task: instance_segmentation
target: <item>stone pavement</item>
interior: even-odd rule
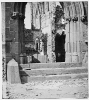
[[[52,80],[41,82],[42,81],[35,82],[31,82],[23,84],[9,84],[8,82],[7,87],[8,98],[13,99],[51,99],[66,98],[80,98],[78,99],[88,98],[88,79],[86,78],[82,78],[84,79],[73,79],[69,80],[71,79],[67,80],[54,80],[50,81]]]

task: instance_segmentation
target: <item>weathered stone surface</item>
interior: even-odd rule
[[[6,38],[10,38],[10,33],[9,28],[6,28],[5,30],[6,34]]]
[[[11,52],[17,54],[19,54],[20,48],[20,43],[16,42],[12,42],[11,46],[12,44],[11,48]]]
[[[81,17],[85,16],[85,13],[89,11],[87,9],[88,5],[87,2],[72,2],[74,3],[67,2],[63,2],[64,6],[63,8],[64,10],[64,14],[65,18],[69,18],[71,19],[69,23],[67,20],[65,27],[66,41],[65,46],[66,56],[66,60],[67,62],[69,58],[67,57],[69,56],[68,53],[70,53],[71,57],[71,58],[75,58],[74,55],[72,57],[72,53],[77,52],[77,56],[79,57],[79,61],[76,60],[76,62],[82,62],[81,58],[82,52],[80,55],[79,53],[84,51],[86,48],[84,44],[84,42],[87,38],[88,37],[87,33],[88,34],[87,28],[88,30],[88,25],[81,21]],[[47,2],[50,4],[44,3],[45,8],[44,11],[41,9],[40,4],[39,7],[40,11],[42,10],[41,14],[40,16],[39,12],[37,4],[38,5],[35,1],[35,3],[31,3],[33,4],[33,8],[30,9],[33,9],[33,24],[35,28],[41,28],[42,33],[47,33],[48,35],[47,47],[47,51],[49,62],[53,62],[54,60],[53,58],[55,53],[52,54],[52,51],[55,45],[54,44],[55,42],[53,38],[56,38],[52,36],[52,28],[53,26],[51,25],[53,20],[54,15],[53,14],[55,11],[56,4],[59,4],[56,2]],[[14,11],[14,9],[17,9],[19,13],[19,10],[21,10],[20,5],[19,6],[15,8],[15,3],[13,2],[6,2],[4,8],[2,6],[2,12],[3,17],[2,19],[4,24],[3,25],[5,28],[2,29],[7,31],[5,33],[6,37],[11,37],[14,42],[14,37],[16,42],[18,42],[20,39],[20,42],[23,42],[23,25],[24,27],[23,22],[24,22],[23,19],[18,19],[19,17],[19,15],[17,19],[13,19],[12,20],[11,15]],[[77,21],[73,21],[74,17],[76,17],[77,15],[78,19]],[[75,60],[69,60],[69,62],[75,62]],[[9,33],[14,33],[14,35],[13,36]],[[80,44],[78,43],[82,41],[83,41],[83,43]],[[22,45],[21,49],[25,48]],[[22,8],[25,9],[25,6]],[[81,4],[84,3],[84,5]],[[19,47],[15,48],[18,49],[18,48]],[[41,21],[40,19],[41,17]],[[3,3],[2,4],[3,6]],[[32,8],[32,5],[31,6]],[[55,26],[55,23],[54,24]],[[54,28],[55,30],[55,27]],[[4,35],[4,32],[3,33]]]
[[[86,52],[84,56],[83,63],[88,63],[88,52]]]
[[[12,84],[8,85],[9,88],[8,91],[10,95],[9,94],[9,99],[63,99],[61,98],[65,99],[67,98],[74,99],[72,98],[77,99],[87,99],[88,97],[88,80],[85,78],[81,79],[74,79],[70,80],[72,79],[68,80],[53,80],[51,81],[47,80],[43,82],[38,81],[34,82],[33,81],[26,84],[14,84],[16,85]]]
[[[30,68],[32,69],[45,68],[69,68],[73,67],[71,68],[76,67],[81,67],[82,65],[82,63],[51,63],[53,64],[49,63],[30,63]],[[24,69],[29,69],[29,64],[20,64],[20,66]]]
[[[13,59],[9,61],[7,65],[7,78],[8,82],[13,84],[14,83],[20,83],[21,81],[20,82],[19,70],[18,63]]]
[[[27,69],[29,70],[20,71],[21,73],[19,74],[23,75],[34,76],[40,76],[38,75],[43,76],[56,75],[65,75],[66,76],[68,74],[72,74],[70,75],[74,74],[78,74],[81,73],[79,74],[83,73],[87,73],[88,69],[87,71],[87,68],[83,67],[78,67],[80,68],[77,67],[75,68],[53,68],[55,69],[51,68],[46,68],[34,69],[36,70],[32,69],[31,70]]]
[[[6,7],[11,7],[11,2],[6,2]]]
[[[35,64],[25,65],[27,64],[23,65],[21,63],[21,68],[22,66],[23,70],[20,70],[21,80],[23,82],[39,81],[50,80],[60,80],[58,79],[63,80],[67,79],[80,78],[87,78],[88,76],[88,70],[87,66],[83,65],[83,68],[82,66],[82,62],[81,64],[77,63],[53,63],[52,64],[50,63],[41,64],[43,63],[37,63],[39,64]]]

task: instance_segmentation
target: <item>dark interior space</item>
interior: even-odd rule
[[[65,62],[65,35],[63,31],[61,35],[57,33],[55,37],[55,52],[56,58],[56,62]]]

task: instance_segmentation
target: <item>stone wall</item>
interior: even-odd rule
[[[12,55],[10,55],[14,52],[12,51],[16,51],[13,49],[17,49],[17,44],[18,46],[17,42],[14,46],[13,43],[13,41],[16,39],[18,42],[18,35],[16,34],[18,27],[17,22],[11,18],[11,15],[14,10],[14,1],[13,3],[11,2],[7,2],[3,3],[5,4],[5,11],[1,11],[6,14],[4,16],[3,14],[3,19],[5,16],[5,22],[2,23],[5,24],[4,28],[5,32],[5,36],[3,32],[2,35],[3,33],[3,38],[5,42],[5,47],[6,53],[5,51],[6,55],[6,62],[8,62],[12,57]]]
[[[88,26],[81,20],[83,16],[87,16],[85,14],[84,6],[83,3],[85,2],[73,2],[69,4],[67,3],[65,3],[69,5],[65,5],[64,9],[65,17],[66,21],[67,20],[66,24],[67,23],[65,28],[66,30],[65,29],[66,37],[66,46],[65,44],[66,52],[66,62],[82,62],[83,58],[83,51],[85,52],[87,50],[87,46],[85,44],[85,40],[87,40],[88,34],[87,32],[88,28],[87,28]],[[86,21],[87,23],[87,20]]]
[[[66,38],[65,48],[66,52],[66,62],[82,62],[84,53],[87,51],[87,47],[85,43],[85,39],[86,41],[88,37],[88,25],[86,20],[86,22],[84,21],[87,16],[88,10],[88,3],[86,2],[64,2],[64,13],[66,21],[66,23],[67,23],[65,28]],[[18,60],[19,54],[24,52],[24,45],[23,41],[24,33],[24,19],[25,7],[26,3],[20,3],[8,2],[4,2],[6,3],[2,3],[2,20],[3,26],[2,30],[3,38],[3,48],[6,48],[6,57],[9,59],[5,60],[8,62],[11,58],[13,56],[15,56],[16,60]],[[33,17],[32,23],[34,28],[36,29],[40,29],[44,34],[48,33],[47,44],[47,53],[49,61],[50,62],[55,62],[54,45],[55,40],[54,42],[55,35],[52,34],[53,27],[54,27],[53,23],[53,19],[56,5],[56,2],[43,2],[39,3],[33,2],[35,3],[32,3],[31,7],[33,7],[32,11]],[[16,16],[11,16],[14,14],[16,14]],[[6,39],[6,43],[5,41]],[[4,50],[3,52],[5,52]],[[54,55],[54,59],[53,57]]]
[[[82,53],[86,51],[87,46],[86,46],[84,41],[87,40],[87,25],[86,25],[81,21],[81,17],[86,15],[83,14],[85,13],[84,6],[85,5],[86,11],[88,11],[87,9],[88,5],[87,7],[87,2],[69,2],[64,2],[64,14],[65,20],[68,19],[71,21],[67,21],[67,23],[65,27],[66,39],[65,47],[66,55],[66,62],[82,62],[83,58],[81,60],[81,54],[83,57]],[[40,3],[33,3],[34,6],[35,4],[33,11],[33,23],[35,27],[39,27],[42,31],[43,34],[48,34],[47,49],[47,55],[50,63],[51,62],[55,62],[55,47],[54,49],[55,45],[54,46],[55,42],[55,35],[52,34],[52,31],[55,30],[55,22],[53,23],[54,18],[55,8],[58,4],[58,2],[42,2]],[[40,24],[37,26],[38,22]],[[85,4],[83,5],[83,3]]]
[[[46,7],[45,10],[46,8],[45,13],[46,14],[42,14],[41,21],[42,24],[41,29],[43,34],[47,34],[47,52],[48,62],[52,62],[50,63],[55,62],[54,59],[53,54],[55,57],[52,47],[54,46],[52,46],[53,44],[52,39],[53,41],[52,30],[53,25],[52,27],[52,22],[54,15],[56,3],[54,2],[45,2],[45,6],[50,8],[47,9],[49,9],[48,12]],[[49,6],[46,4],[49,3]]]
[[[8,45],[8,48],[7,48],[7,46],[5,46],[6,47],[6,62],[8,62],[11,59],[11,54],[10,53],[11,52],[11,42],[13,38],[12,34],[10,32],[11,31],[11,27],[10,27],[11,26],[10,23],[12,23],[10,22],[11,19],[10,19],[10,15],[11,15],[11,9],[13,9],[13,7],[12,7],[12,3],[7,3],[7,2],[5,3],[5,41],[6,41],[6,45]],[[9,49],[9,50],[8,49]]]
[[[20,7],[18,6],[19,4],[22,5],[19,3],[15,4],[14,2],[5,2],[5,39],[6,43],[5,41],[6,55],[6,62],[8,62],[12,57],[12,56],[17,60],[15,61],[19,61],[19,56],[21,52],[24,52],[24,46],[23,41],[24,33],[23,35],[24,25],[24,14],[23,16],[22,12],[18,11]],[[4,18],[4,15],[3,16]]]

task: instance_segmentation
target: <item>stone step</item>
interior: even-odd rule
[[[42,76],[55,75],[59,75],[66,74],[64,75],[69,74],[74,74],[83,73],[87,73],[88,72],[88,68],[86,67],[72,67],[70,68],[46,68],[32,69],[26,69],[20,70],[20,75],[23,76],[36,76],[41,75]]]
[[[36,63],[24,64],[20,64],[20,66],[24,69],[28,69],[28,68],[32,69],[45,68],[64,68],[77,67],[81,67],[83,65],[80,63],[70,63],[61,62],[57,63]]]
[[[63,80],[72,79],[76,79],[80,78],[78,79],[83,78],[88,78],[88,74],[86,73],[76,73],[78,74],[73,74],[59,75],[55,75],[43,76],[39,75],[41,76],[21,76],[21,79],[22,83],[35,82],[33,81],[37,82],[35,81],[41,81],[42,82],[48,80]]]

